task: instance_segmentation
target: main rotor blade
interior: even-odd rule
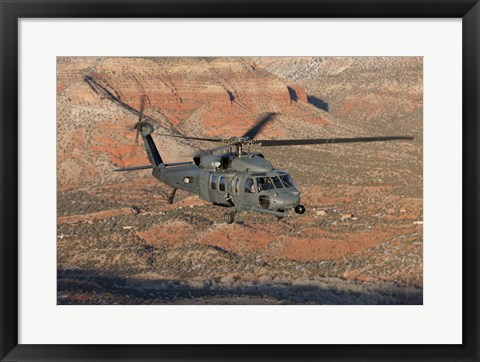
[[[335,138],[313,139],[304,139],[270,140],[257,140],[256,143],[262,146],[277,146],[300,145],[323,144],[346,143],[376,142],[386,141],[401,140],[412,140],[415,138],[412,136],[384,136],[380,137],[369,137],[347,138]]]
[[[156,134],[158,135],[170,137],[180,138],[185,139],[198,140],[202,141],[217,142],[223,142],[223,139],[217,138],[209,138],[195,137],[183,136],[179,135],[163,134]]]
[[[262,118],[251,128],[244,134],[243,133],[242,137],[247,137],[251,139],[255,137],[263,128],[273,117],[273,116],[277,114],[278,113],[268,113]]]
[[[112,170],[115,172],[131,171],[138,170],[150,169],[154,167],[151,165],[147,165],[143,166],[138,166],[126,167]]]

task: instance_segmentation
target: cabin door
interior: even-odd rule
[[[214,203],[225,205],[228,205],[227,199],[227,181],[224,175],[220,174],[212,173],[211,172],[209,182],[209,192],[210,200]]]
[[[235,205],[239,205],[242,204],[241,181],[240,177],[236,176],[232,179],[230,186],[229,194],[231,198],[232,198]]]
[[[243,196],[243,200],[242,204],[246,206],[253,206],[257,207],[258,205],[258,200],[257,189],[255,184],[255,180],[254,178],[246,177],[240,185],[241,186],[241,190],[240,191]]]

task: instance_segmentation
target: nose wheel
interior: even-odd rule
[[[301,204],[297,205],[294,209],[294,210],[297,214],[301,214],[305,213],[305,207],[302,205]]]
[[[235,212],[233,211],[229,212],[226,212],[224,215],[224,219],[227,224],[232,224],[234,222]]]

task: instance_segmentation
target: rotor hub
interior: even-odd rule
[[[225,139],[222,141],[226,144],[230,144],[235,145],[239,144],[248,145],[255,143],[255,140],[254,140],[249,137],[232,137]]]

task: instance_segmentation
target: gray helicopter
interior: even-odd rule
[[[166,136],[193,140],[223,143],[223,146],[204,151],[194,156],[192,162],[164,163],[151,135],[154,131],[154,126],[143,118],[143,101],[135,128],[138,134],[143,138],[145,149],[150,165],[121,168],[113,171],[127,171],[151,169],[153,176],[173,189],[167,202],[172,203],[177,189],[184,190],[198,195],[205,200],[215,205],[227,208],[224,217],[226,223],[230,224],[234,222],[235,214],[240,211],[253,211],[273,215],[280,219],[294,212],[301,215],[305,212],[305,208],[300,202],[300,193],[290,175],[285,171],[274,168],[270,162],[260,153],[245,152],[244,148],[252,145],[263,146],[281,146],[344,143],[388,141],[399,140],[412,140],[413,136],[396,136],[348,138],[298,139],[272,140],[258,140],[254,138],[275,115],[275,113],[269,113],[263,117],[250,129],[240,137],[222,138],[213,138],[193,137],[162,134]]]

